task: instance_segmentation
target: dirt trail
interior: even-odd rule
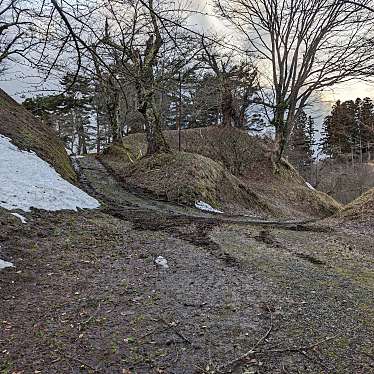
[[[80,158],[82,184],[105,203],[101,211],[57,212],[34,211],[28,214],[26,226],[0,210],[0,257],[11,261],[17,266],[0,272],[0,374],[27,373],[57,374],[68,373],[141,374],[320,374],[374,374],[374,297],[374,239],[371,232],[359,227],[353,228],[335,227],[254,225],[231,222],[198,212],[193,216],[183,208],[147,199],[125,191],[94,158]],[[169,267],[166,271],[154,262],[159,255],[167,260]]]
[[[242,224],[261,225],[288,226],[295,227],[309,223],[315,222],[317,220],[299,221],[287,221],[269,220],[245,216],[233,216],[222,214],[216,214],[206,213],[197,209],[185,206],[181,206],[167,202],[152,199],[150,197],[139,194],[135,191],[126,190],[107,170],[96,158],[89,156],[74,159],[75,167],[80,177],[81,187],[89,193],[97,198],[106,205],[107,211],[111,210],[125,217],[128,212],[133,213],[145,212],[150,211],[159,215],[171,218],[176,217],[193,220],[196,219],[214,221],[218,223],[229,223]]]

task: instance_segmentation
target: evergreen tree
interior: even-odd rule
[[[292,132],[290,138],[287,154],[288,159],[297,169],[304,178],[308,179],[310,176],[311,169],[314,159],[313,154],[315,127],[314,120],[303,111],[302,111],[297,118]]]
[[[370,98],[366,98],[362,100],[358,98],[354,101],[350,100],[342,103],[339,101],[333,106],[331,114],[324,120],[324,136],[322,140],[322,150],[329,156],[335,158],[345,154],[349,154],[353,157],[359,158],[360,160],[364,160],[364,155],[369,153],[370,148],[374,142],[374,104]]]
[[[93,118],[92,92],[89,78],[79,77],[72,85],[73,77],[68,74],[61,80],[61,85],[64,87],[65,93],[60,95],[41,96],[34,98],[29,98],[24,101],[23,105],[37,117],[50,126],[54,128],[59,136],[64,142],[66,147],[71,153],[84,154],[95,148],[96,140],[96,124]]]

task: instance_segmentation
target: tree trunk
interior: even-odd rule
[[[112,135],[112,139],[113,143],[117,143],[121,141],[121,139],[119,131],[118,119],[116,105],[110,104],[108,106],[108,114]]]
[[[274,145],[272,155],[272,160],[275,170],[277,170],[285,151],[287,144],[288,137],[287,130],[287,125],[285,122],[285,111],[281,110],[276,113],[274,121],[275,131],[276,131],[275,136]]]
[[[86,139],[83,125],[81,122],[78,126],[78,155],[84,154],[82,155],[87,155],[88,152],[87,149]]]
[[[170,152],[170,148],[166,141],[162,132],[159,126],[155,126],[149,125],[147,127],[147,156],[148,156],[159,153],[168,153]]]
[[[223,119],[223,126],[226,126],[231,127],[233,122],[234,116],[233,103],[233,99],[231,90],[230,86],[226,83],[224,83],[223,91],[222,96],[222,103],[221,103]]]
[[[140,111],[143,116],[146,130],[147,148],[147,156],[150,156],[154,154],[161,153],[170,153],[170,148],[162,132],[160,119],[157,115],[152,123],[149,119],[147,113],[147,106],[144,106]]]
[[[96,126],[97,124],[96,131],[96,150],[97,154],[99,154],[101,150],[101,136],[100,131],[101,133],[100,120],[98,110],[96,112]]]

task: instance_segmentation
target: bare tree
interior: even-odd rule
[[[161,118],[159,96],[161,89],[159,72],[166,69],[160,69],[160,61],[166,62],[165,55],[170,55],[172,50],[179,50],[179,62],[173,64],[173,68],[163,75],[163,79],[173,77],[188,61],[179,44],[178,35],[179,25],[181,21],[180,14],[171,1],[155,2],[151,0],[144,1],[138,0],[130,1],[110,0],[100,3],[100,7],[88,7],[77,2],[76,7],[69,2],[63,1],[61,6],[56,0],[51,0],[58,16],[62,18],[65,29],[66,37],[60,36],[57,40],[64,46],[68,45],[75,48],[77,55],[77,72],[91,62],[92,71],[104,70],[110,75],[110,88],[116,87],[124,93],[123,97],[126,101],[126,95],[123,85],[131,83],[136,89],[136,110],[143,120],[148,142],[148,154],[160,152],[168,152],[169,148],[161,131]],[[59,50],[55,55],[59,56],[63,54],[61,46]],[[161,13],[169,17],[165,18],[158,17]],[[51,64],[56,67],[56,60]],[[114,123],[116,116],[112,115]],[[105,16],[104,26],[102,20]]]
[[[288,140],[298,114],[303,109],[314,92],[335,84],[370,74],[373,56],[373,52],[369,45],[373,30],[372,15],[362,6],[369,6],[372,0],[363,0],[355,2],[339,0],[217,0],[216,5],[222,17],[230,22],[245,40],[249,48],[256,52],[263,62],[264,71],[270,71],[269,78],[272,101],[264,103],[273,113],[273,124],[276,131],[273,155],[273,160],[276,165],[283,156]]]
[[[31,32],[32,22],[30,16],[30,10],[28,7],[28,2],[23,0],[0,0],[0,64],[3,64],[7,60],[18,55],[19,56],[28,57],[24,54],[35,44]]]
[[[204,37],[201,40],[203,49],[202,54],[202,59],[214,73],[218,81],[221,100],[222,122],[223,126],[229,126],[244,127],[245,113],[252,100],[252,96],[256,90],[256,86],[257,70],[251,62],[247,59],[241,59],[234,55],[233,51],[225,52],[224,51],[218,52],[216,43],[212,42],[207,42]],[[236,94],[240,91],[240,98]]]

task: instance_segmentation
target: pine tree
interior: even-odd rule
[[[370,98],[366,98],[362,100],[358,98],[354,101],[350,100],[342,103],[339,101],[333,106],[331,114],[324,120],[324,136],[322,140],[322,148],[325,154],[333,158],[336,158],[343,155],[350,155],[350,157],[357,158],[362,161],[365,155],[369,153],[370,148],[374,142],[374,104]]]
[[[365,98],[361,101],[360,110],[358,116],[359,138],[359,147],[360,157],[363,158],[363,155],[370,153],[370,148],[374,148],[374,104],[370,98]],[[369,158],[370,156],[366,157]]]
[[[95,137],[96,125],[91,123],[91,119],[93,110],[92,103],[92,89],[90,83],[90,79],[85,77],[79,76],[75,78],[70,74],[66,74],[60,83],[64,87],[66,92],[65,97],[65,107],[63,108],[69,119],[70,125],[72,129],[71,136],[71,152],[79,154],[87,154],[90,149],[94,149],[95,146],[91,140],[92,137]]]
[[[303,177],[307,179],[310,177],[311,167],[314,160],[313,156],[314,152],[313,148],[314,144],[315,125],[312,118],[302,111],[296,120],[293,130],[291,134],[287,154],[288,160],[294,165]]]

